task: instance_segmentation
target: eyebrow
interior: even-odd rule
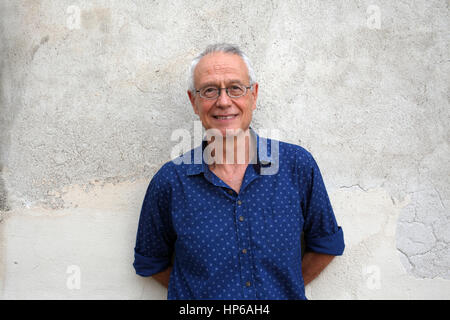
[[[217,82],[209,81],[202,84],[200,88],[203,88],[209,86],[213,86],[217,87]],[[225,82],[226,84],[227,85],[236,83],[244,85],[245,84],[240,81],[242,80],[233,79]]]

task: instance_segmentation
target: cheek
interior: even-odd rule
[[[253,97],[251,100],[251,109],[254,110],[256,109],[256,101]]]
[[[202,105],[198,104],[200,105],[197,105],[197,109],[196,113],[201,117],[203,117],[207,116],[207,115],[211,109],[209,106]]]
[[[254,112],[252,111],[256,109],[256,105],[253,102],[253,101],[249,103],[245,109],[246,113],[251,114],[253,113]]]

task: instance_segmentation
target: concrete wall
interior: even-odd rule
[[[179,128],[193,130],[194,116],[186,94],[188,63],[209,43],[226,41],[241,45],[252,59],[260,86],[260,97],[253,123],[254,129],[279,129],[283,140],[302,145],[314,155],[322,171],[339,224],[343,226],[347,247],[344,255],[336,259],[306,290],[309,299],[450,299],[450,181],[449,34],[448,1],[280,1],[258,0],[234,1],[159,1],[137,0],[93,1],[71,0],[2,0],[0,7],[0,297],[4,299],[165,299],[166,291],[153,280],[137,277],[132,267],[134,242],[140,208],[148,182],[159,167],[170,158],[170,152],[176,143],[170,140],[172,131]]]

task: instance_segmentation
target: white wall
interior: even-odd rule
[[[450,299],[450,211],[450,142],[448,7],[447,1],[394,2],[390,1],[218,1],[208,5],[201,1],[10,1],[0,2],[0,299],[111,299],[165,299],[166,291],[154,281],[136,276],[132,267],[134,244],[140,207],[148,182],[159,167],[170,158],[170,152],[177,142],[170,142],[171,131],[180,128],[193,130],[194,116],[187,97],[187,69],[191,59],[209,43],[225,41],[241,45],[253,61],[259,84],[259,101],[252,125],[256,130],[279,129],[283,140],[301,145],[311,152],[319,164],[339,223],[344,229],[347,249],[306,289],[309,299]]]

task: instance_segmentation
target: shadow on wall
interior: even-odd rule
[[[5,59],[3,57],[4,53],[0,51],[0,211],[6,211],[10,210],[7,203],[7,193],[4,182],[3,177],[3,168],[2,157],[4,154],[4,149],[3,151],[5,137],[7,133],[6,130],[6,117],[5,113],[6,109],[4,98],[3,86],[4,64]],[[3,28],[3,24],[0,22],[0,43],[5,43]],[[0,12],[4,12],[1,9]],[[0,7],[2,9],[3,9],[1,5]],[[1,215],[0,220],[1,222]]]
[[[2,176],[2,166],[0,163],[0,211],[8,211],[9,209],[8,205],[7,204],[7,194]],[[0,149],[1,151],[1,147]]]

